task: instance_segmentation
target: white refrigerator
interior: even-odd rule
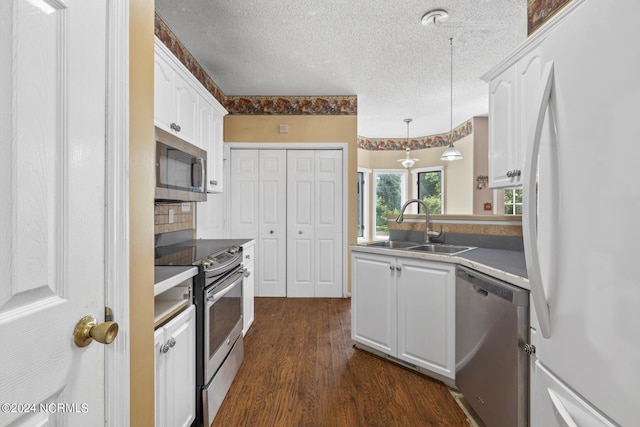
[[[530,420],[533,427],[619,425],[640,427],[640,47],[640,0],[573,0],[556,18],[552,25],[526,42],[538,50],[541,60],[541,87],[533,105],[525,160],[523,192],[523,226],[526,258],[533,302],[531,343],[536,346],[531,381]]]

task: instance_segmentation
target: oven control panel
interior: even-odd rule
[[[240,256],[241,248],[237,246],[230,246],[225,250],[216,254],[208,256],[201,260],[204,271],[210,271],[220,269],[224,269],[224,267],[231,264]]]

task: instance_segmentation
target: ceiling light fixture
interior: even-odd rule
[[[419,159],[413,158],[410,157],[409,138],[409,125],[412,120],[411,118],[407,118],[403,120],[407,125],[407,138],[406,157],[402,159],[398,159],[398,160],[402,165],[404,167],[408,169],[412,167]]]
[[[449,144],[447,149],[443,153],[440,160],[446,161],[450,161],[459,160],[463,158],[462,154],[458,149],[454,147],[453,142],[453,119],[452,115],[453,97],[453,38],[450,38],[451,52],[450,82],[450,127]]]
[[[426,26],[432,24],[438,26],[443,22],[448,20],[449,16],[448,11],[441,9],[436,9],[428,12],[422,16],[421,21],[422,25]]]

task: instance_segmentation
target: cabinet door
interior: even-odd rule
[[[174,99],[173,99],[175,110],[173,119],[180,129],[176,134],[181,138],[195,145],[199,145],[196,140],[197,130],[196,126],[197,120],[198,95],[196,91],[184,77],[175,71],[173,84],[174,90]]]
[[[173,120],[173,77],[174,71],[166,61],[163,56],[156,54],[154,58],[154,121],[155,125],[169,132],[173,132],[170,127]]]
[[[516,128],[515,95],[515,66],[506,70],[489,84],[489,187],[494,188],[503,188],[517,185],[512,178],[506,175],[510,172],[522,166],[512,164],[514,158],[520,158],[518,145],[516,141],[517,135]]]
[[[195,309],[193,305],[177,316],[165,326],[165,338],[170,348],[166,355],[167,381],[166,386],[168,393],[167,397],[170,410],[167,416],[168,425],[186,427],[190,426],[195,417]]]
[[[207,151],[207,191],[210,193],[218,193],[222,192],[223,186],[223,145],[222,136],[223,116],[217,112],[213,105],[205,98],[200,96],[198,100],[198,123],[199,131],[197,140],[200,147]]]
[[[396,261],[395,257],[357,252],[352,253],[352,339],[367,346],[387,354],[396,356],[397,350],[396,339],[397,317],[396,304],[397,300],[396,283]]]
[[[540,55],[535,50],[520,60],[517,65],[517,91],[516,106],[518,129],[518,146],[520,150],[518,153],[517,163],[521,165],[522,170],[525,163],[525,155],[531,130],[531,126],[537,118],[537,113],[535,103],[541,88],[541,78],[542,68]],[[516,178],[516,183],[521,185],[525,175]]]
[[[167,394],[168,390],[167,385],[167,373],[165,353],[160,352],[162,347],[165,343],[165,339],[164,328],[158,328],[154,334],[154,362],[155,372],[154,376],[155,382],[155,427],[162,427],[167,425],[167,419],[168,401]]]
[[[450,378],[455,377],[455,284],[454,267],[447,264],[401,258],[397,259],[398,320],[398,358]]]
[[[223,142],[223,130],[224,116],[214,111],[213,120],[212,138],[209,145],[208,152],[208,175],[209,183],[208,187],[210,192],[217,192],[219,193],[223,191],[224,165]]]
[[[257,217],[259,233],[259,238],[257,244],[257,254],[258,260],[256,290],[258,296],[287,296],[287,242],[286,238],[287,228],[287,189],[286,174],[287,152],[283,150],[260,150],[259,155],[259,163],[257,176],[259,176],[258,189],[258,206]]]
[[[254,297],[255,293],[254,284],[254,270],[254,252],[255,244],[253,240],[243,246],[243,266],[246,272],[243,281],[243,336],[246,334],[254,319]]]

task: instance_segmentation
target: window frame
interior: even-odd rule
[[[445,201],[444,197],[445,191],[445,175],[444,166],[437,166],[416,168],[411,170],[412,178],[412,186],[411,193],[414,197],[412,198],[418,199],[419,195],[418,174],[428,172],[440,172],[441,182],[441,212],[437,213],[429,213],[432,214],[444,214],[445,208]],[[418,203],[409,206],[410,213],[418,213]]]
[[[374,169],[372,172],[372,185],[370,211],[372,216],[371,225],[371,232],[372,240],[387,240],[390,235],[378,235],[377,232],[376,215],[375,215],[377,204],[374,206],[374,200],[377,203],[377,176],[382,175],[393,174],[401,176],[401,207],[408,199],[408,173],[406,169]]]
[[[372,189],[371,184],[371,180],[372,170],[367,168],[358,167],[357,170],[358,174],[362,173],[362,182],[363,188],[358,192],[361,194],[362,212],[362,237],[357,237],[357,242],[365,242],[370,240],[371,230],[370,211],[371,213],[371,193]]]
[[[522,205],[523,207],[522,198],[523,196],[521,192],[520,196],[521,200],[518,204],[516,201],[516,191],[523,191],[522,187],[514,187],[508,188],[503,189],[502,198],[503,205],[502,208],[502,214],[508,216],[522,216]],[[512,197],[513,203],[508,204],[504,202],[505,198],[506,191],[513,192]],[[513,207],[513,214],[506,213],[506,208],[509,206]],[[517,207],[520,206],[520,213],[517,213]]]

